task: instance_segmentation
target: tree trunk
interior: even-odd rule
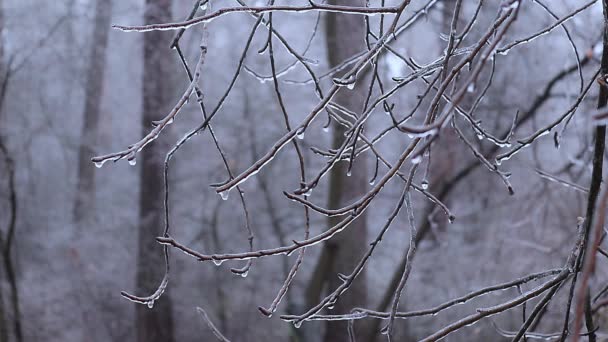
[[[12,250],[14,246],[17,215],[17,198],[15,182],[15,175],[14,160],[9,153],[2,132],[0,132],[0,155],[2,158],[2,163],[0,163],[0,171],[4,170],[6,174],[0,174],[0,180],[7,182],[7,191],[9,207],[5,231],[0,226],[0,257],[2,260],[3,269],[0,269],[0,276],[8,282],[9,290],[10,316],[7,309],[4,305],[4,295],[0,293],[0,333],[0,341],[7,341],[10,334],[9,324],[12,324],[12,330],[16,342],[23,342],[23,332],[21,322],[21,317],[19,291]],[[6,92],[11,74],[10,65],[5,62],[5,50],[4,39],[0,43],[0,114],[2,114],[6,97]],[[4,1],[0,0],[0,32],[5,31]],[[0,292],[3,290],[4,285],[0,283]],[[10,319],[12,315],[12,323]]]
[[[97,0],[95,14],[94,26],[91,41],[90,59],[86,77],[84,117],[83,121],[81,141],[78,154],[78,168],[76,196],[73,211],[74,222],[78,225],[93,211],[95,203],[95,169],[91,164],[90,158],[95,154],[93,149],[96,143],[100,114],[100,108],[103,90],[104,76],[106,61],[106,51],[110,26],[112,7],[112,0]]]
[[[6,147],[2,136],[0,134],[0,155],[3,159],[1,165],[7,174],[1,179],[7,181],[7,189],[9,208],[9,212],[7,224],[5,233],[0,229],[0,257],[2,260],[3,271],[1,268],[0,273],[8,283],[10,292],[9,295],[10,299],[13,333],[17,342],[23,341],[23,337],[21,321],[20,303],[15,264],[12,258],[12,249],[14,246],[14,239],[16,226],[17,212],[17,200],[15,184],[15,178],[14,161],[11,157]],[[1,298],[0,305],[3,305],[0,309],[0,337],[8,336],[10,330],[8,326],[9,321],[7,311],[4,306],[3,298]],[[0,283],[0,293],[4,285]]]
[[[5,305],[3,291],[3,284],[0,284],[0,341],[8,341],[9,332],[8,329],[8,320]],[[3,78],[6,77],[4,58],[4,41],[0,41],[0,74]],[[4,1],[0,0],[0,32],[3,30],[4,26],[3,6],[3,2]],[[0,231],[0,249],[4,243],[3,233],[4,232]],[[4,80],[0,80],[2,82],[0,84],[4,84]],[[0,106],[0,113],[1,114],[2,107]],[[2,138],[1,131],[0,133],[0,139]],[[3,179],[5,175],[1,175]],[[0,101],[0,105],[3,104]],[[2,143],[0,140],[0,145]]]
[[[0,341],[8,341],[8,329],[6,313],[2,290],[0,288]]]
[[[354,268],[367,247],[367,234],[366,215],[363,214],[343,233],[336,236],[324,244],[320,257],[306,293],[308,307],[317,304],[324,291],[331,291],[338,287],[341,281],[338,277],[338,273],[349,274]],[[359,15],[335,13],[326,13],[326,36],[328,56],[330,67],[336,66],[351,56],[366,49],[365,40],[365,19]],[[339,208],[357,199],[367,191],[367,164],[364,156],[360,155],[354,163],[351,177],[347,176],[348,163],[340,162],[330,171],[328,202],[328,208]],[[367,297],[366,275],[364,270],[347,292],[340,297],[332,312],[337,313],[348,313],[353,307],[365,306]],[[353,90],[341,89],[335,98],[336,102],[356,113],[362,113],[367,92],[366,82],[360,78]],[[336,342],[349,341],[346,321],[338,321],[326,323],[324,340],[328,342]],[[345,128],[334,123],[333,128],[332,148],[337,148],[343,143]],[[365,0],[331,0],[330,4],[365,7]],[[329,226],[335,225],[339,220],[334,217],[328,219]]]
[[[162,252],[163,248],[154,239],[161,235],[163,219],[163,162],[164,156],[162,152],[167,144],[167,130],[156,141],[148,145],[140,154],[141,159],[140,192],[140,210],[138,258],[137,269],[137,290],[144,295],[154,292],[162,278],[164,260]],[[152,122],[168,111],[172,104],[172,91],[170,86],[172,59],[169,47],[171,33],[155,31],[144,34],[144,52],[142,136],[148,133]],[[137,342],[174,342],[173,323],[169,290],[167,289],[151,309],[141,304],[137,306]],[[171,0],[146,0],[145,24],[168,22],[171,20]]]

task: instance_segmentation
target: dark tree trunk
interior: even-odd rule
[[[15,182],[15,177],[14,162],[7,149],[2,136],[0,134],[0,158],[2,158],[2,163],[0,163],[0,171],[6,171],[6,174],[0,179],[6,182],[9,207],[9,213],[5,232],[0,225],[0,256],[2,263],[0,270],[1,279],[8,282],[10,293],[9,292],[10,309],[11,315],[6,314],[8,310],[4,307],[4,300],[2,292],[3,284],[0,284],[0,317],[0,337],[8,336],[11,329],[8,327],[11,323],[14,336],[17,342],[23,341],[20,306],[19,291],[15,266],[12,250],[14,246],[14,242],[17,214],[17,200]],[[12,322],[8,317],[12,316]]]
[[[81,141],[78,154],[78,168],[76,197],[73,212],[74,222],[78,225],[82,224],[84,219],[93,212],[95,202],[95,169],[89,159],[94,156],[94,148],[97,136],[100,116],[100,108],[103,90],[104,76],[106,61],[106,51],[110,26],[112,7],[112,0],[97,0],[95,14],[94,26],[91,41],[90,59],[86,77],[84,117],[83,121]]]
[[[5,182],[7,188],[6,192],[9,206],[6,221],[0,223],[0,224],[7,224],[4,227],[0,226],[0,257],[2,260],[2,266],[0,266],[0,281],[5,280],[8,282],[9,288],[8,300],[10,304],[10,309],[5,306],[4,294],[1,293],[4,285],[0,283],[0,341],[8,341],[11,329],[16,342],[23,342],[23,334],[21,322],[21,317],[19,291],[15,266],[12,250],[14,246],[17,215],[17,198],[15,182],[15,173],[14,160],[8,151],[4,137],[0,131],[0,158],[2,158],[0,165],[0,181]],[[10,65],[5,60],[5,51],[3,42],[0,42],[0,120],[4,106],[9,79],[11,75]],[[0,0],[0,33],[5,29],[4,1]],[[8,327],[12,324],[12,328]]]
[[[334,237],[324,245],[306,294],[308,307],[313,306],[319,301],[324,292],[331,291],[338,287],[341,281],[338,277],[338,273],[349,274],[354,268],[367,247],[367,234],[366,215],[364,214],[351,224],[347,231]],[[365,24],[363,16],[337,13],[327,13],[325,19],[327,48],[330,67],[336,66],[351,56],[366,49],[365,40]],[[358,157],[353,166],[351,176],[347,176],[348,163],[340,162],[330,171],[328,204],[328,208],[338,208],[350,203],[366,193],[368,182],[365,156]],[[340,297],[332,312],[337,313],[348,313],[353,307],[365,306],[367,297],[366,273],[363,271],[347,292]],[[366,82],[360,78],[353,90],[341,89],[334,101],[358,114],[362,112],[367,92]],[[324,340],[328,342],[336,342],[349,341],[346,321],[326,323]],[[343,143],[345,128],[334,123],[333,127],[333,148],[339,147]],[[352,6],[365,6],[365,0],[333,0],[328,3]],[[328,221],[329,226],[335,225],[339,220],[331,217]]]
[[[140,294],[146,295],[154,291],[162,279],[164,267],[163,248],[154,239],[161,234],[163,227],[163,161],[168,131],[164,131],[157,140],[146,147],[140,154],[141,161],[140,190],[140,210],[138,258],[137,269],[137,288]],[[151,122],[160,118],[168,111],[172,104],[172,91],[170,86],[172,59],[169,47],[171,33],[154,31],[144,34],[144,54],[142,136],[148,133],[151,127]],[[168,288],[151,309],[141,304],[137,306],[137,342],[174,342],[170,294]],[[171,18],[171,0],[146,0],[145,23],[154,23],[169,22]]]

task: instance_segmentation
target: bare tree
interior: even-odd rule
[[[318,303],[322,294],[337,287],[341,281],[335,274],[344,274],[354,267],[365,249],[367,242],[367,215],[363,214],[350,226],[357,234],[344,234],[325,242],[306,292],[307,306],[312,307]],[[364,17],[339,13],[328,13],[325,17],[325,29],[327,52],[330,67],[335,68],[350,57],[365,49],[366,34]],[[366,156],[362,156],[352,163],[339,163],[329,171],[328,209],[337,209],[347,205],[367,192],[368,180]],[[333,102],[357,114],[367,109],[366,97],[369,87],[369,78],[359,80],[353,90],[348,92],[340,92]],[[367,304],[367,288],[364,271],[359,275],[359,279],[332,309],[336,312],[348,312],[351,308]],[[358,136],[362,130],[347,132],[347,128],[335,120],[332,123],[332,148],[338,150],[341,146],[349,144],[353,149],[357,147]],[[327,322],[324,341],[349,341],[345,322]],[[333,5],[365,7],[365,1],[329,1]],[[330,227],[339,223],[339,217],[328,217],[328,223]]]
[[[469,17],[464,20],[463,1],[456,0],[447,10],[451,18],[442,54],[421,64],[398,50],[399,37],[439,2],[431,0],[410,12],[410,0],[404,0],[391,7],[382,1],[375,7],[360,1],[282,5],[251,6],[239,1],[240,6],[225,7],[196,16],[198,7],[208,2],[198,0],[191,15],[182,22],[169,22],[168,16],[148,17],[144,26],[115,26],[122,31],[147,32],[146,41],[158,38],[161,31],[174,30],[178,32],[172,47],[177,48],[188,74],[189,86],[171,111],[164,100],[144,109],[144,123],[154,119],[145,115],[161,107],[169,113],[143,134],[143,138],[122,151],[92,158],[97,164],[124,159],[133,162],[139,153],[143,154],[141,211],[153,219],[140,227],[139,279],[151,279],[153,265],[161,264],[152,235],[145,232],[165,215],[166,229],[156,241],[164,246],[166,275],[156,293],[149,297],[125,296],[138,303],[153,304],[164,291],[168,280],[168,248],[178,249],[201,262],[248,261],[241,274],[247,274],[254,259],[298,252],[298,256],[270,308],[260,307],[260,312],[269,317],[274,313],[296,275],[307,248],[324,244],[306,294],[308,307],[301,314],[283,314],[279,317],[297,327],[313,321],[326,321],[325,341],[348,341],[361,333],[354,323],[365,318],[386,323],[382,328],[375,324],[365,338],[373,341],[378,330],[386,334],[390,342],[398,338],[394,328],[398,320],[433,316],[455,306],[501,290],[518,289],[517,295],[493,305],[479,307],[472,313],[426,334],[420,341],[438,341],[490,316],[514,311],[523,306],[523,318],[513,333],[496,327],[497,333],[516,341],[545,335],[533,332],[561,288],[567,288],[563,330],[549,336],[581,338],[584,320],[589,340],[596,341],[594,310],[608,289],[590,296],[589,283],[603,236],[603,226],[608,194],[597,203],[601,188],[606,112],[606,74],[608,18],[604,20],[604,51],[600,71],[591,74],[582,69],[593,59],[593,53],[582,59],[565,22],[591,7],[596,1],[588,2],[559,18],[540,1],[535,1],[554,21],[547,27],[513,41],[510,34],[515,24],[523,15],[521,0],[505,0],[493,7],[495,15],[482,14],[483,1],[479,1]],[[555,146],[598,79],[600,84],[599,110],[592,115],[596,127],[590,188],[576,187],[588,195],[586,216],[578,220],[577,232],[568,237],[569,252],[558,267],[532,273],[504,282],[481,288],[422,310],[400,311],[400,303],[413,270],[420,241],[435,223],[434,211],[443,212],[445,222],[456,219],[445,202],[454,187],[481,165],[511,195],[515,190],[502,164],[552,132]],[[178,241],[169,233],[168,173],[170,157],[194,135],[208,131],[224,160],[210,122],[220,120],[220,112],[239,76],[255,33],[262,23],[269,35],[260,53],[268,54],[271,76],[252,74],[263,82],[272,81],[287,131],[246,169],[234,174],[226,162],[227,181],[212,186],[224,200],[232,190],[239,194],[247,217],[242,185],[270,164],[286,145],[293,145],[300,167],[299,188],[284,192],[286,197],[304,207],[304,237],[277,247],[254,249],[251,229],[247,230],[250,250],[229,253],[197,251]],[[574,66],[561,71],[550,79],[527,111],[513,115],[506,126],[498,117],[494,126],[477,118],[481,103],[490,88],[501,56],[558,28],[563,29],[566,42],[575,54]],[[205,110],[203,93],[198,83],[207,45],[201,44],[200,60],[192,73],[176,42],[188,28],[243,11],[256,19],[229,87],[211,110]],[[272,20],[280,12],[313,12],[325,12],[330,70],[320,75],[311,62],[295,49]],[[404,208],[410,238],[401,250],[402,260],[377,309],[368,309],[366,265]],[[171,148],[164,161],[164,178],[160,176],[161,161],[154,162],[146,145],[157,139],[193,95],[198,101],[205,118]],[[317,100],[299,123],[292,123],[284,102],[280,80],[295,64],[303,67],[309,79],[299,84],[309,85]],[[557,116],[529,133],[524,126],[550,98],[556,83],[577,72],[577,94]],[[314,147],[310,149],[322,162],[309,178],[298,142],[324,113],[328,114],[325,126],[334,129],[330,148]],[[375,237],[368,239],[366,217],[381,193],[396,184],[400,192],[388,215],[380,223]],[[380,74],[379,59],[387,53],[397,58],[410,71],[386,84]],[[448,149],[458,143],[471,157],[456,173],[439,171],[440,179],[428,178],[430,165],[438,165],[451,171],[457,162]],[[145,94],[161,97],[166,91],[153,81],[168,64],[157,64],[146,70]],[[398,147],[398,156],[389,158],[379,146],[390,135],[404,136],[406,142]],[[326,175],[329,179],[327,207],[317,204],[312,194]],[[278,41],[294,62],[283,70],[276,68],[276,45]],[[309,212],[327,217],[328,227],[315,231],[309,229]],[[403,106],[396,98],[412,86],[415,91],[414,105]],[[219,340],[228,341],[201,308],[197,310]],[[375,158],[374,176],[368,178],[366,158]],[[146,58],[159,57],[161,49],[146,47]],[[172,330],[171,318],[153,320]],[[379,29],[373,28],[368,17],[379,15]],[[164,192],[165,200],[153,205],[151,201]],[[387,120],[376,119],[381,111],[389,115]],[[607,15],[608,0],[603,0],[605,19]],[[369,128],[378,121],[379,132]],[[475,35],[471,33],[476,25],[482,26]],[[543,177],[559,180],[546,172]],[[434,154],[439,162],[430,163]],[[574,320],[569,318],[574,307]]]
[[[168,257],[165,250],[164,255],[156,242],[154,236],[161,232],[164,219],[163,174],[163,159],[155,149],[149,148],[142,151],[139,201],[140,209],[137,269],[136,281],[138,293],[152,293],[158,286],[161,276],[158,266],[165,263],[168,271]],[[149,129],[150,123],[157,119],[158,112],[166,110],[170,104],[172,95],[170,79],[172,74],[172,59],[166,46],[170,36],[162,32],[155,32],[144,37],[143,57],[144,63],[142,132],[146,133]],[[147,341],[174,341],[173,320],[170,295],[161,283],[159,291],[165,295],[161,298],[154,294],[149,298],[139,300],[143,305],[137,306],[137,340],[142,342]],[[171,20],[171,0],[147,0],[144,17],[145,23],[165,22]],[[160,144],[155,142],[155,146],[163,146],[161,139]]]

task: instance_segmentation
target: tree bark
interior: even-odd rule
[[[365,213],[350,225],[347,232],[336,236],[324,244],[306,294],[308,307],[317,304],[325,289],[330,292],[341,284],[337,273],[350,274],[367,247],[367,232],[366,217]],[[335,13],[327,13],[325,18],[327,51],[330,67],[336,66],[351,56],[366,49],[364,17],[358,15]],[[338,208],[350,203],[367,192],[367,164],[364,156],[360,155],[354,163],[351,176],[347,176],[348,163],[340,162],[330,171],[329,180],[328,208]],[[342,295],[331,312],[338,313],[347,313],[355,306],[365,306],[367,299],[367,288],[365,271],[363,271],[347,292]],[[359,79],[353,90],[341,89],[334,101],[356,113],[362,113],[367,92],[366,79]],[[325,331],[324,340],[328,342],[336,342],[349,341],[346,321],[327,322]],[[332,129],[333,133],[332,142],[333,148],[337,148],[343,143],[345,128],[334,122]],[[329,0],[329,4],[365,7],[365,0]],[[339,220],[334,217],[328,219],[329,226],[335,225]]]
[[[164,151],[163,146],[167,146],[167,130],[160,137],[140,152],[141,159],[140,180],[140,210],[138,258],[137,265],[137,290],[144,295],[153,292],[161,281],[164,261],[162,252],[163,248],[154,239],[162,233],[164,191],[163,184],[163,165],[164,155],[159,151]],[[168,47],[171,37],[171,33],[154,31],[144,34],[144,52],[142,136],[148,133],[152,122],[168,111],[172,104],[172,93],[170,85],[172,60],[171,51]],[[143,305],[138,305],[136,310],[137,326],[137,342],[174,342],[172,309],[169,288],[164,293],[151,309]],[[147,24],[171,21],[171,0],[146,0],[144,19]]]
[[[100,109],[103,90],[104,76],[106,64],[106,52],[110,27],[112,7],[112,0],[97,0],[96,4],[94,26],[91,41],[89,66],[87,70],[85,93],[85,102],[81,140],[78,155],[78,168],[76,196],[73,211],[74,222],[78,225],[82,224],[84,219],[93,211],[95,203],[95,169],[91,164],[90,158],[95,155],[94,148],[96,141],[100,117]]]

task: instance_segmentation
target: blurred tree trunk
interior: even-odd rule
[[[311,307],[318,303],[324,292],[332,291],[341,284],[338,273],[349,274],[354,268],[367,247],[367,234],[366,215],[364,214],[351,224],[347,231],[336,236],[324,244],[306,294],[307,307]],[[335,13],[326,13],[325,17],[327,50],[330,67],[336,66],[351,56],[366,49],[365,40],[365,19],[359,15]],[[348,163],[340,162],[330,171],[328,203],[328,208],[338,208],[348,204],[367,192],[367,165],[364,154],[356,159],[350,178],[347,174]],[[367,299],[366,271],[363,271],[347,292],[342,295],[331,312],[347,313],[355,306],[365,306]],[[362,113],[367,92],[366,82],[360,78],[354,90],[341,89],[334,101],[356,113]],[[338,321],[326,323],[324,340],[328,342],[336,342],[349,341],[346,321]],[[344,140],[345,127],[333,123],[332,148],[338,148]],[[366,0],[332,0],[328,2],[337,5],[359,6],[364,7]],[[328,219],[329,226],[335,225],[341,218],[332,217]]]
[[[8,332],[7,319],[5,309],[5,307],[2,290],[0,290],[0,341],[8,341]]]
[[[95,203],[95,169],[89,159],[94,155],[93,147],[95,146],[100,116],[100,108],[103,90],[104,76],[106,64],[106,52],[110,27],[112,7],[112,0],[97,0],[96,5],[93,31],[91,39],[91,49],[85,89],[85,102],[81,140],[78,155],[77,186],[75,203],[73,209],[73,219],[76,224],[81,224],[83,220],[92,213]]]
[[[15,183],[15,176],[14,161],[6,147],[3,137],[0,134],[0,154],[2,157],[2,166],[7,173],[0,179],[7,182],[7,191],[9,207],[9,213],[5,233],[0,229],[0,253],[4,274],[0,269],[0,274],[6,277],[10,291],[9,295],[10,299],[13,333],[17,342],[23,341],[19,293],[17,283],[17,278],[12,251],[14,244],[17,214],[17,199]],[[0,325],[5,324],[0,327],[0,337],[9,332],[8,324],[11,320],[7,318],[6,310],[3,307],[0,311]],[[0,283],[0,293],[4,284]],[[3,99],[0,102],[0,108],[2,107]],[[1,301],[0,305],[4,305]]]
[[[167,131],[141,152],[140,187],[140,210],[138,258],[137,265],[137,288],[140,294],[146,295],[153,292],[161,281],[164,261],[161,247],[154,239],[161,234],[163,221],[163,165],[164,155],[159,154],[160,146],[166,145]],[[143,95],[142,136],[148,133],[152,122],[166,113],[172,104],[171,74],[172,59],[171,50],[168,48],[172,33],[155,31],[144,33],[143,57],[144,61],[143,78]],[[151,309],[143,305],[138,305],[136,310],[137,322],[137,342],[174,342],[173,329],[173,320],[169,290],[167,289]],[[144,19],[146,24],[167,22],[171,21],[171,0],[146,0]]]
[[[14,161],[13,157],[9,154],[4,137],[0,130],[0,155],[2,159],[2,163],[0,163],[0,181],[6,182],[7,188],[5,192],[9,206],[8,213],[6,221],[0,223],[6,223],[6,227],[0,226],[0,258],[2,258],[2,266],[0,269],[0,280],[5,280],[8,282],[9,290],[7,307],[10,304],[10,309],[5,306],[4,296],[3,292],[4,284],[0,283],[0,341],[8,341],[11,329],[8,325],[12,323],[12,331],[17,342],[23,341],[23,335],[21,321],[20,303],[15,266],[12,256],[12,250],[14,246],[17,215],[17,199],[15,183],[15,174]],[[11,75],[10,65],[5,60],[6,56],[5,49],[5,42],[2,38],[0,41],[0,120],[4,106],[9,79]],[[6,35],[5,31],[4,1],[0,0],[0,33],[4,36]]]
[[[0,284],[0,341],[8,341],[8,320],[5,306],[3,290],[3,286],[4,285]],[[4,58],[4,43],[3,39],[0,43],[0,74],[3,77],[2,84],[5,82],[4,77],[6,77]],[[3,6],[3,2],[4,1],[0,0],[0,32],[3,32],[4,26]],[[3,233],[4,232],[0,231],[0,244],[4,245]],[[0,146],[2,143],[2,136],[0,131]],[[0,174],[0,177],[4,178],[4,174]],[[1,115],[2,107],[0,106],[0,113]],[[0,115],[0,119],[3,116]],[[0,101],[0,105],[2,104]]]

